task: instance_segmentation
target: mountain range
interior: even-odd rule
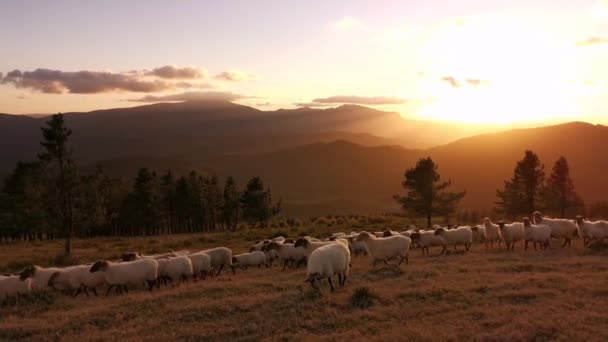
[[[453,189],[468,191],[461,208],[486,209],[493,207],[496,191],[512,174],[516,161],[522,157],[526,148],[537,152],[545,164],[548,174],[554,161],[562,155],[568,158],[576,187],[587,203],[606,200],[608,188],[605,172],[608,166],[608,154],[602,151],[608,146],[608,127],[579,122],[550,126],[483,133],[481,128],[404,119],[400,114],[351,105],[327,109],[304,108],[292,110],[263,111],[227,102],[185,102],[181,103],[166,103],[121,109],[102,110],[85,113],[65,113],[66,122],[73,130],[73,143],[76,160],[84,163],[101,162],[112,175],[132,177],[138,167],[147,166],[161,171],[169,169],[182,173],[195,169],[216,173],[220,176],[233,175],[242,185],[250,176],[259,175],[272,189],[274,194],[283,198],[285,212],[289,215],[314,215],[341,212],[376,212],[398,209],[391,196],[401,191],[400,186],[405,170],[413,166],[419,158],[430,156],[437,162],[442,176],[453,181]],[[17,160],[33,159],[39,150],[40,128],[46,118],[0,114],[0,172],[10,170]]]

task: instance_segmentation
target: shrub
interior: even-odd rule
[[[351,296],[349,301],[351,306],[352,307],[360,309],[367,309],[373,306],[378,300],[378,296],[374,293],[367,287],[361,287],[356,289],[352,296]]]

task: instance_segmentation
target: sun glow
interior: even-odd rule
[[[502,124],[554,121],[567,117],[576,111],[576,102],[572,95],[572,86],[569,81],[574,76],[573,59],[575,55],[571,44],[559,41],[538,26],[526,25],[523,21],[494,18],[487,20],[476,18],[464,18],[444,26],[433,35],[425,49],[429,67],[442,73],[424,84],[425,89],[434,100],[422,108],[419,114],[428,119],[479,123]]]

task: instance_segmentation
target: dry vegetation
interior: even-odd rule
[[[149,293],[139,291],[120,296],[71,298],[57,293],[33,296],[18,304],[0,306],[0,340],[129,340],[192,340],[243,341],[266,340],[336,340],[361,339],[383,341],[410,340],[608,340],[608,268],[605,250],[583,250],[580,239],[572,249],[558,249],[557,241],[550,250],[542,252],[524,252],[521,245],[512,253],[501,250],[486,251],[482,245],[475,245],[471,254],[452,253],[446,256],[438,256],[438,250],[432,251],[430,257],[422,256],[419,250],[410,252],[410,264],[399,269],[381,268],[371,271],[370,260],[364,257],[354,258],[352,272],[345,289],[330,294],[326,284],[320,295],[304,284],[305,270],[253,269],[233,275],[226,273],[217,278]],[[15,270],[30,262],[42,264],[89,261],[100,258],[115,258],[124,250],[137,250],[148,253],[184,248],[195,250],[213,246],[225,245],[240,253],[262,233],[254,230],[234,235],[224,233],[164,237],[76,240],[74,251],[79,260],[63,260],[53,257],[62,251],[62,241],[4,246],[0,250],[0,271]],[[295,235],[300,231],[293,229],[290,235]]]

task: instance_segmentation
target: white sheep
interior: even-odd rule
[[[554,219],[546,217],[543,217],[542,213],[537,211],[533,214],[534,216],[534,224],[545,224],[551,228],[551,237],[559,239],[564,238],[564,243],[562,244],[562,248],[566,246],[566,245],[571,246],[571,239],[578,234],[578,229],[576,224],[572,221],[564,219]]]
[[[478,225],[471,228],[473,235],[473,241],[477,243],[485,242],[485,226],[483,225]]]
[[[501,235],[507,247],[507,250],[514,250],[516,242],[524,240],[525,236],[524,231],[524,227],[523,223],[519,222],[508,224],[502,221],[499,222],[499,227],[501,231]]]
[[[177,257],[163,259],[158,259],[158,271],[157,288],[160,287],[160,282],[163,281],[166,285],[168,281],[174,282],[179,281],[183,282],[193,276],[193,266],[191,260],[188,256],[181,256]]]
[[[48,286],[54,288],[63,288],[73,291],[72,295],[75,297],[83,291],[88,297],[88,291],[90,288],[97,297],[97,288],[105,284],[105,279],[102,273],[98,272],[94,273],[90,272],[92,265],[81,265],[63,269],[52,274],[48,282]]]
[[[499,226],[494,223],[487,217],[483,219],[484,225],[485,247],[488,248],[489,246],[493,248],[494,242],[498,242],[499,249],[501,244],[502,238]]]
[[[109,286],[106,295],[106,297],[114,286],[118,292],[126,291],[128,285],[139,286],[143,284],[147,285],[148,288],[151,292],[158,277],[158,263],[155,259],[144,258],[133,261],[117,263],[103,260],[98,261],[94,263],[90,270],[91,273],[102,272],[105,281]]]
[[[250,252],[257,251],[261,251],[263,247],[265,247],[269,242],[270,244],[271,240],[261,240],[263,241],[258,241],[253,245],[251,246],[249,250]],[[282,242],[280,242],[280,243],[284,242],[284,238]],[[278,242],[280,241],[275,241]]]
[[[232,252],[229,248],[225,247],[217,247],[215,248],[209,249],[202,251],[210,256],[211,265],[214,269],[219,266],[216,275],[219,276],[224,266],[229,267],[232,269],[233,274],[235,274],[235,270],[232,264]]]
[[[211,273],[213,269],[211,265],[211,259],[209,255],[203,252],[199,252],[197,253],[193,253],[188,255],[192,265],[193,274],[193,278],[196,282],[197,276],[204,280],[207,275]]]
[[[323,246],[316,249],[311,253],[307,267],[307,278],[304,282],[309,282],[314,289],[319,289],[321,280],[327,278],[329,284],[332,292],[335,290],[331,278],[337,273],[341,289],[344,286],[349,274],[350,264],[350,253],[347,247],[343,243],[339,242]]]
[[[543,224],[539,224],[533,225],[528,217],[523,219],[524,230],[525,250],[527,250],[529,241],[533,242],[535,251],[537,248],[537,243],[540,244],[541,249],[546,249],[549,247],[550,243],[552,229],[549,225]]]
[[[446,243],[442,251],[442,254],[447,252],[447,246],[452,245],[456,251],[457,245],[462,244],[465,246],[465,250],[469,251],[473,241],[473,234],[471,228],[466,226],[453,229],[448,230],[444,228],[439,228],[435,231],[435,235],[440,235],[445,239]]]
[[[601,241],[600,242],[607,238],[608,238],[608,221],[597,221],[593,222],[586,220],[583,216],[579,215],[576,218],[577,225],[579,230],[579,234],[583,239],[583,245],[587,246],[591,240]]]
[[[356,238],[358,235],[358,233],[353,236],[352,235],[347,238],[349,242],[350,246],[351,253],[355,256],[364,255],[364,256],[368,254],[367,247],[367,245],[362,241],[357,241]]]
[[[295,248],[303,248],[305,251],[307,257],[316,249],[329,244],[334,243],[334,241],[320,241],[322,242],[313,241],[305,237],[304,237],[297,239],[294,245]]]
[[[19,275],[21,280],[25,280],[31,277],[31,290],[40,290],[51,289],[48,285],[50,277],[56,272],[59,272],[63,269],[54,267],[50,268],[45,268],[35,265],[31,265],[26,267],[21,271]],[[65,290],[70,289],[60,286],[55,289],[61,290]]]
[[[400,235],[383,238],[378,238],[374,235],[367,232],[361,232],[356,239],[357,241],[361,241],[365,243],[368,251],[374,260],[373,261],[373,268],[378,261],[382,261],[388,266],[388,259],[399,258],[398,266],[404,261],[408,264],[408,254],[411,243],[411,239]]]
[[[254,252],[238,254],[233,256],[232,261],[233,265],[240,267],[242,270],[246,270],[249,266],[261,268],[263,264],[268,267],[267,257],[265,253],[261,251],[254,251]]]
[[[27,294],[31,291],[31,286],[32,280],[30,279],[21,280],[19,275],[10,275],[6,276],[0,275],[0,301],[5,300],[14,299],[15,302],[17,302],[19,296]]]
[[[265,247],[265,251],[269,252],[272,250],[276,250],[279,258],[283,265],[283,271],[289,265],[287,264],[298,266],[306,262],[308,253],[302,248],[295,248],[294,243],[290,243],[286,242],[282,244],[274,242],[272,242]]]
[[[446,242],[444,238],[439,235],[435,235],[434,231],[419,231],[417,232],[413,232],[410,237],[413,243],[421,248],[422,254],[429,254],[429,247],[434,246],[440,246],[445,248]]]

